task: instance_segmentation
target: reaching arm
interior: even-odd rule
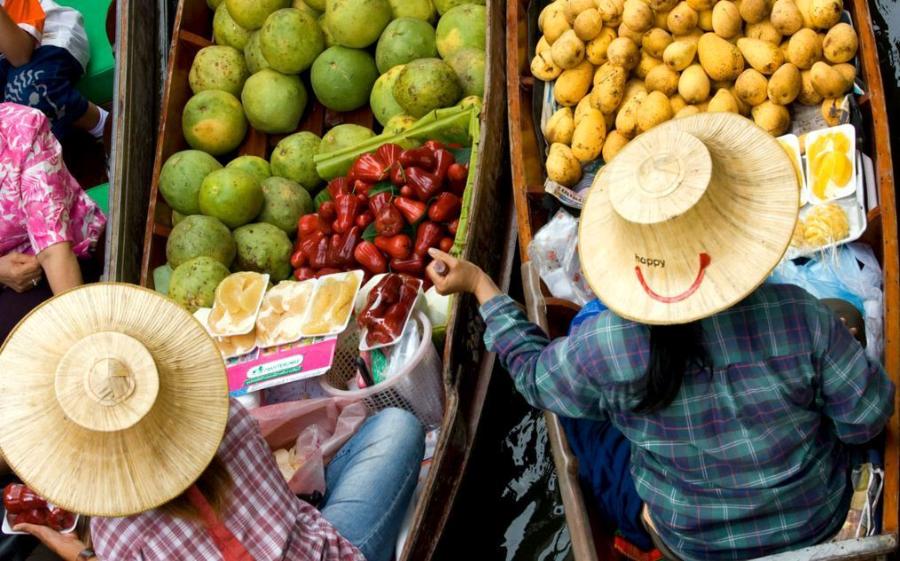
[[[481,313],[487,324],[485,339],[487,347],[496,352],[514,379],[517,388],[531,405],[571,417],[604,418],[611,407],[621,407],[629,397],[628,384],[620,384],[615,379],[614,368],[623,372],[645,367],[634,363],[644,359],[640,353],[620,351],[639,345],[640,329],[631,323],[619,325],[607,314],[586,320],[572,335],[551,342],[540,328],[529,321],[513,300],[502,294],[486,274],[476,266],[464,260],[458,260],[442,252],[431,250],[434,260],[427,270],[439,293],[472,292],[482,305]]]
[[[36,39],[26,31],[17,25],[2,6],[0,6],[0,51],[9,61],[15,67],[19,67],[29,62],[36,44]]]
[[[37,257],[43,269],[52,291],[55,295],[80,285],[83,283],[80,267],[69,242],[62,242],[51,246],[40,252]]]

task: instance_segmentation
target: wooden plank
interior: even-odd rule
[[[896,532],[869,537],[830,543],[821,544],[784,553],[757,558],[752,561],[835,561],[872,560],[896,550],[898,544]]]
[[[578,463],[568,444],[558,416],[549,411],[545,411],[544,416],[559,483],[559,490],[563,503],[567,525],[569,529],[574,557],[579,561],[599,561],[598,550],[593,538],[589,513],[578,479]],[[547,307],[541,291],[541,282],[536,268],[529,260],[522,264],[522,282],[528,319],[537,325],[549,335],[551,330],[547,315]]]
[[[527,42],[522,12],[527,6],[520,0],[508,1],[507,14],[507,30],[517,30],[516,34],[508,31],[506,43],[507,62],[506,69],[507,77],[507,100],[509,108],[509,144],[513,191],[519,235],[519,245],[522,261],[528,261],[527,248],[530,243],[533,230],[528,209],[528,202],[523,191],[518,186],[529,185],[526,173],[523,143],[523,110],[522,95],[518,78],[522,70],[521,56],[524,42],[524,52],[527,53]]]
[[[881,255],[884,274],[884,367],[896,386],[900,387],[900,294],[900,257],[897,240],[898,229],[896,212],[897,204],[895,189],[888,117],[876,42],[868,3],[864,0],[850,0],[849,5],[859,37],[859,52],[863,78],[869,87],[869,102],[867,106],[871,112],[873,156],[879,191],[881,234]],[[895,396],[894,414],[886,427],[884,502],[883,530],[895,534],[898,530],[898,510],[900,506],[900,391]]]
[[[157,114],[158,70],[156,14],[155,3],[136,0],[117,0],[116,69],[110,175],[110,205],[111,211],[107,226],[106,279],[115,281],[136,282],[140,279],[141,262],[140,258],[143,241],[153,157],[153,144],[146,132],[154,129]]]

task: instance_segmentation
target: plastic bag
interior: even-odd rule
[[[419,330],[419,325],[417,321],[409,321],[396,344],[384,350],[387,356],[387,364],[383,371],[375,378],[377,383],[387,380],[402,372],[406,366],[412,362],[415,358],[421,343],[421,336]]]
[[[537,232],[528,249],[529,257],[538,267],[539,275],[554,297],[565,299],[582,305],[595,298],[581,271],[577,248],[578,220],[564,210],[559,210],[548,223]]]
[[[272,450],[295,448],[295,453],[301,464],[287,484],[294,494],[311,495],[317,492],[324,494],[326,489],[324,467],[344,444],[352,437],[367,417],[367,407],[361,402],[352,402],[330,398],[323,398],[275,404],[255,409],[250,412],[260,425],[261,434]]]
[[[818,299],[837,298],[846,300],[856,307],[864,317],[867,343],[866,352],[868,357],[873,360],[881,361],[883,350],[883,276],[881,268],[870,246],[859,243],[844,245],[801,264],[788,260],[783,261],[773,272],[768,282],[791,284],[802,287]]]

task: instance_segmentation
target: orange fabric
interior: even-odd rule
[[[614,539],[614,548],[630,561],[658,561],[662,560],[662,554],[657,548],[650,551],[643,551],[617,534]]]
[[[3,7],[14,22],[20,25],[26,25],[34,28],[39,35],[43,31],[46,15],[41,5],[39,0],[4,0]]]

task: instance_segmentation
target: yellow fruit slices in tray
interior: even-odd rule
[[[253,350],[257,347],[256,334],[256,330],[252,330],[248,333],[234,336],[224,337],[220,337],[214,336],[210,333],[223,359],[228,359],[246,354]],[[198,308],[193,315],[209,333],[209,326],[208,322],[211,311],[211,308]]]
[[[836,246],[856,240],[863,234],[867,225],[866,215],[862,202],[862,191],[858,190],[856,197],[848,197],[825,203],[804,205],[800,210],[798,221],[791,244],[786,255],[788,259],[811,255]]]
[[[852,125],[846,124],[810,132],[805,139],[806,155],[806,169],[808,200],[815,203],[825,203],[849,196],[857,191],[856,132]]]
[[[258,346],[264,348],[288,344],[298,340],[302,337],[301,327],[316,284],[315,280],[300,281],[283,281],[266,293],[261,309],[256,321],[256,333]]]
[[[239,272],[228,276],[217,286],[212,310],[208,318],[208,327],[211,334],[218,337],[227,337],[239,335],[245,335],[253,331],[262,301],[269,282],[269,275],[252,272]]]
[[[359,270],[345,273],[340,273],[324,276],[318,279],[315,290],[308,305],[306,314],[301,325],[301,331],[304,336],[313,337],[336,335],[344,331],[349,323],[353,310],[355,301],[363,280],[363,272]]]

